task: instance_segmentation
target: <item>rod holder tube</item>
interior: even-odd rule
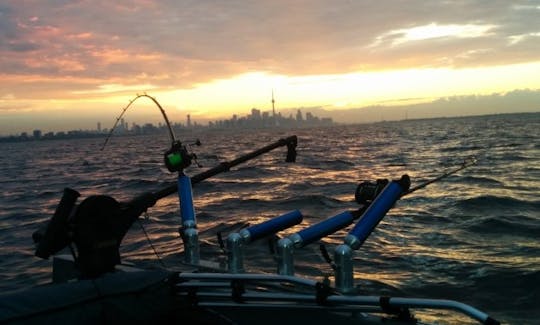
[[[283,230],[300,223],[302,221],[303,217],[299,210],[295,210],[280,216],[250,227],[240,231],[240,235],[242,236],[244,243],[248,243],[265,237],[269,235]]]
[[[335,216],[313,225],[298,232],[297,234],[301,239],[301,241],[295,243],[297,248],[303,247],[307,245],[331,234],[349,225],[353,222],[354,218],[353,214],[349,211],[345,211]]]
[[[180,212],[182,220],[182,226],[185,228],[196,228],[196,224],[195,213],[193,203],[193,197],[192,190],[191,181],[189,177],[181,173],[178,178],[178,192],[180,203]]]
[[[281,275],[285,275],[294,276],[294,250],[295,246],[293,241],[287,237],[279,240],[277,244],[277,250],[278,268],[277,273]]]
[[[355,250],[359,248],[369,236],[385,215],[395,203],[410,186],[410,178],[405,174],[400,180],[390,182],[370,205],[352,230],[348,234],[345,239],[345,243]]]
[[[198,232],[196,228],[187,228],[183,230],[184,250],[184,259],[185,263],[193,265],[198,265],[200,258],[199,247]]]
[[[239,233],[231,233],[227,238],[227,247],[228,265],[228,269],[229,273],[245,273],[244,267],[243,248],[243,240]]]
[[[196,228],[196,223],[191,182],[190,178],[186,174],[180,173],[177,181],[178,185],[178,192],[180,204],[180,213],[182,221],[182,225],[181,229],[182,233],[182,238],[184,242],[184,259],[186,264],[198,265],[200,258],[198,232]]]
[[[334,261],[336,266],[335,273],[335,286],[338,291],[344,294],[350,294],[355,292],[354,282],[353,263],[353,251],[349,245],[345,244],[340,244],[336,249],[334,255]]]

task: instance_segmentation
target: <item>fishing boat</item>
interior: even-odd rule
[[[398,179],[359,183],[353,194],[359,208],[345,211],[276,241],[277,233],[302,223],[303,216],[300,210],[295,210],[229,234],[225,240],[219,237],[228,259],[224,265],[201,259],[198,228],[191,186],[280,147],[287,147],[286,162],[295,163],[298,138],[290,136],[190,177],[184,171],[197,158],[185,145],[176,139],[163,110],[157,102],[169,127],[172,145],[164,154],[164,163],[169,171],[177,174],[177,180],[159,191],[144,193],[127,202],[120,202],[108,195],[95,195],[84,198],[79,204],[80,192],[66,187],[53,216],[45,227],[35,232],[36,256],[47,259],[52,257],[52,283],[0,296],[0,324],[19,324],[69,323],[86,324],[138,323],[229,324],[293,324],[304,321],[316,324],[424,324],[414,313],[415,309],[449,310],[463,314],[483,324],[500,324],[497,320],[482,311],[458,301],[421,298],[362,295],[355,284],[354,255],[397,201],[411,193],[474,164],[474,160],[467,161],[455,169],[412,188],[409,176],[403,175]],[[122,264],[119,248],[125,235],[140,216],[163,198],[178,193],[181,222],[179,232],[183,244],[182,261],[173,266],[147,268]],[[331,255],[325,248],[321,253],[332,266],[333,274],[318,280],[295,275],[295,253],[304,247],[352,225],[349,233]],[[248,272],[244,265],[249,244],[274,237],[276,273]],[[71,254],[59,254],[67,249]]]

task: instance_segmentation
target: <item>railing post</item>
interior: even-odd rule
[[[182,173],[178,176],[178,192],[180,203],[180,212],[182,220],[181,234],[184,244],[184,259],[185,263],[195,265],[199,264],[200,255],[199,252],[199,247],[198,232],[196,228],[196,221],[193,203],[193,199],[191,181],[189,177]]]

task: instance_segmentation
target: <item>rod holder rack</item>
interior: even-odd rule
[[[357,216],[357,211],[345,211],[333,217],[329,218],[302,230],[288,237],[283,238],[278,241],[277,248],[277,252],[278,266],[277,273],[281,275],[294,275],[294,251],[301,248],[341,229],[351,224]]]
[[[290,212],[242,230],[237,233],[231,233],[227,238],[226,249],[227,247],[228,267],[228,273],[244,273],[244,248],[247,244],[298,224],[302,221],[303,217],[299,210],[295,210]]]

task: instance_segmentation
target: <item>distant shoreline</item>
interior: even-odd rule
[[[418,118],[394,120],[371,121],[363,123],[336,123],[336,122],[320,124],[293,125],[273,126],[267,126],[225,127],[197,125],[189,128],[177,125],[173,127],[175,132],[179,133],[195,131],[208,131],[212,132],[219,131],[261,130],[287,130],[304,128],[323,127],[329,127],[341,125],[363,125],[387,123],[389,124],[400,123],[406,121],[410,122],[455,119],[467,119],[497,117],[505,117],[515,115],[538,115],[540,112],[528,112],[506,113],[487,114],[460,116]],[[66,132],[62,131],[54,133],[50,132],[44,135],[37,137],[33,135],[12,135],[0,137],[0,143],[11,142],[28,142],[54,140],[83,139],[88,138],[107,138],[109,131],[99,133],[94,130],[72,130]],[[131,136],[159,135],[167,132],[165,126],[157,127],[153,126],[149,130],[141,132],[124,131],[112,134],[116,137]]]

